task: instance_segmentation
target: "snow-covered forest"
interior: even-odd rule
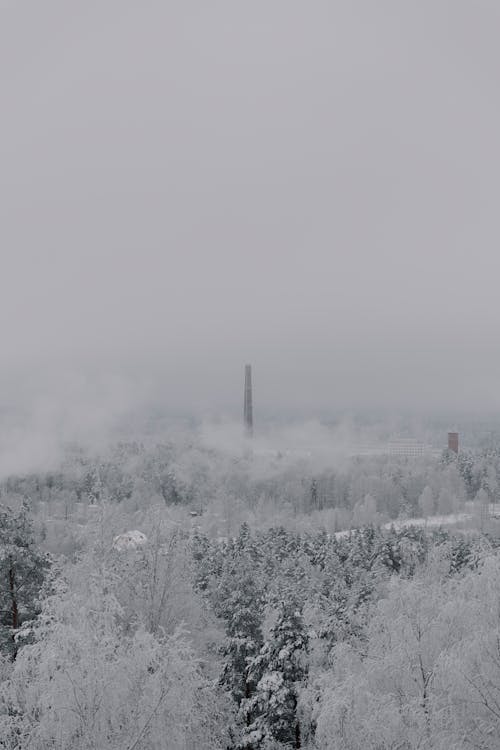
[[[500,573],[498,504],[500,468],[500,445],[493,440],[472,450],[411,458],[385,455],[352,456],[328,465],[303,455],[215,449],[194,433],[176,440],[118,443],[96,454],[71,446],[54,470],[6,477],[1,483],[0,552],[0,747],[6,750],[35,750],[264,749],[305,748],[359,750],[497,748],[500,729]]]

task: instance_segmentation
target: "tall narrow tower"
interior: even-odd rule
[[[244,399],[244,425],[247,436],[251,437],[253,434],[253,418],[252,395],[252,386],[251,365],[247,364],[245,367],[245,376]]]

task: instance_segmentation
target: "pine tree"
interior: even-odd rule
[[[233,587],[223,606],[223,614],[226,620],[226,639],[223,645],[222,650],[225,660],[220,682],[228,687],[235,702],[240,705],[241,701],[252,696],[256,686],[256,682],[248,673],[248,664],[260,651],[263,641],[261,626],[262,607],[261,600],[261,593],[252,574],[248,572],[241,577],[233,579]]]
[[[477,490],[474,479],[474,461],[473,457],[470,453],[462,451],[458,454],[457,461],[458,469],[465,485],[468,497],[472,498]]]
[[[34,618],[39,613],[39,595],[50,565],[48,556],[40,553],[35,547],[31,522],[28,515],[28,509],[25,503],[16,515],[9,507],[0,507],[0,651],[15,659],[18,648],[16,641],[16,635],[23,622]]]
[[[296,602],[290,599],[281,603],[277,622],[271,630],[271,639],[263,645],[259,655],[255,657],[249,665],[248,672],[251,679],[258,679],[255,694],[251,699],[243,703],[241,712],[250,726],[240,746],[247,748],[262,748],[271,746],[274,741],[285,747],[301,748],[300,724],[297,715],[297,685],[305,679],[307,673],[306,658],[308,640],[301,613]]]

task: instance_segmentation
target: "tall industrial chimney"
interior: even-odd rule
[[[244,425],[247,436],[251,437],[253,434],[253,418],[252,395],[252,386],[251,365],[247,364],[245,367],[245,376],[244,399]]]
[[[448,432],[448,450],[458,454],[459,446],[459,437],[458,432]]]

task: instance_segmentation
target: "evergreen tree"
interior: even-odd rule
[[[248,672],[248,664],[260,651],[263,641],[261,626],[262,598],[252,573],[248,572],[240,578],[233,578],[234,586],[224,604],[222,613],[226,620],[226,639],[222,647],[222,651],[225,661],[220,681],[230,689],[231,694],[238,706],[243,699],[249,699],[255,690],[256,682]]]
[[[18,648],[16,641],[16,635],[23,622],[33,619],[39,613],[39,595],[50,565],[48,556],[40,553],[34,545],[33,532],[27,506],[24,504],[17,514],[7,507],[0,507],[0,651],[15,659]]]
[[[458,455],[457,459],[457,463],[460,474],[465,485],[468,497],[473,498],[478,488],[475,486],[474,471],[474,460],[472,455],[468,452],[461,451]]]
[[[242,704],[242,713],[250,725],[240,747],[253,748],[262,748],[271,746],[274,741],[285,747],[294,748],[301,748],[300,724],[297,715],[298,685],[305,679],[307,672],[306,657],[308,641],[301,613],[294,599],[281,603],[277,622],[271,630],[271,639],[263,645],[259,655],[255,657],[249,665],[248,672],[250,679],[258,680],[254,697]]]

